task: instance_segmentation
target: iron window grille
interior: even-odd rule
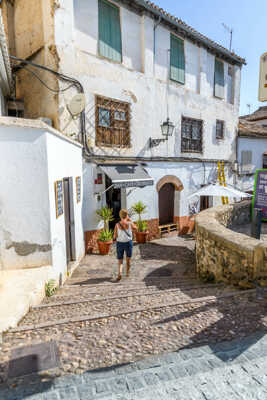
[[[216,139],[223,139],[224,137],[224,127],[225,129],[224,121],[220,120],[216,120]]]
[[[182,117],[182,122],[181,131],[182,135],[181,142],[181,151],[184,152],[192,152],[201,153],[202,151],[203,128],[203,121],[201,120],[194,119]]]
[[[130,111],[130,104],[128,103],[115,100],[99,96],[96,96],[96,111],[95,115],[96,121],[96,146],[117,147],[130,147],[131,143],[130,138],[130,120],[131,116]]]

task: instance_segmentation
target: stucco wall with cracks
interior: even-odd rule
[[[52,263],[50,232],[49,199],[47,183],[48,177],[46,143],[46,139],[41,131],[24,128],[4,127],[0,125],[0,165],[1,171],[6,171],[0,175],[0,258],[3,269],[12,269],[48,265]]]

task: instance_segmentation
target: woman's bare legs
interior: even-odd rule
[[[129,277],[131,266],[131,258],[126,257],[128,258],[126,258],[127,265],[127,269],[126,276]]]
[[[118,274],[117,281],[120,281],[122,277],[122,272],[123,262],[123,258],[122,260],[118,260]]]

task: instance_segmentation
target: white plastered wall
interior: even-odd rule
[[[53,265],[53,273],[55,277],[66,271],[65,227],[64,216],[56,220],[54,182],[65,177],[73,177],[75,190],[75,176],[82,176],[82,149],[80,145],[72,142],[53,130],[40,129],[33,127],[43,123],[27,120],[15,119],[15,124],[8,126],[9,121],[14,121],[9,118],[3,118],[4,124],[0,126],[0,167],[3,172],[0,176],[0,269],[19,269]],[[82,217],[82,202],[76,203],[76,192],[74,198],[76,249],[77,259],[81,259],[84,253],[84,247]],[[32,123],[32,127],[26,126]]]

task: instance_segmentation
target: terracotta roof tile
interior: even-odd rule
[[[243,120],[243,119],[247,121],[256,121],[264,119],[267,119],[267,106],[262,106],[264,107],[261,107],[253,113],[248,115],[241,116],[240,119]]]
[[[222,52],[223,52],[223,54],[237,61],[242,64],[246,64],[246,63],[245,59],[237,55],[214,41],[210,39],[193,28],[180,19],[172,15],[152,2],[148,0],[144,0],[143,2],[148,5],[151,9],[161,13],[162,15],[168,17],[171,23],[172,20],[174,24],[179,24],[182,30],[183,27],[186,31],[189,31],[192,35],[193,36],[197,36],[197,38],[201,41],[203,41],[209,45],[210,45],[210,47]],[[140,0],[138,3],[140,4]]]
[[[262,126],[252,122],[250,122],[246,120],[240,119],[239,126],[238,136],[241,137],[250,137],[267,138],[267,127]]]

